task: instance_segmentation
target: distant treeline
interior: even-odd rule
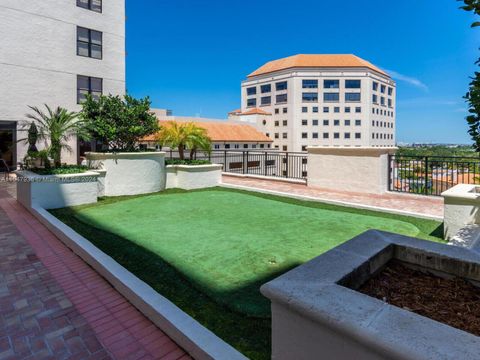
[[[472,147],[467,145],[454,147],[448,146],[443,146],[440,145],[436,146],[410,147],[399,147],[399,148],[396,154],[399,156],[436,156],[447,157],[451,156],[460,157],[480,157],[480,154],[474,151]]]

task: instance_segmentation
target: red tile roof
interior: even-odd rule
[[[229,112],[229,115],[256,115],[254,114],[263,115],[272,115],[272,114],[259,108],[253,108],[243,112],[242,113],[241,109],[237,109],[233,111]]]
[[[351,54],[300,54],[272,61],[267,63],[255,71],[248,75],[248,78],[291,68],[314,68],[318,67],[331,68],[356,68],[361,67],[370,69],[389,77],[389,75],[369,62]]]

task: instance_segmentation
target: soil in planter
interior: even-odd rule
[[[460,278],[446,279],[430,274],[409,268],[396,261],[391,261],[382,272],[365,283],[358,291],[404,309],[471,333],[480,337],[480,288]]]

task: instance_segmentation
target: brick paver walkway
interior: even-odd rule
[[[430,216],[443,217],[443,199],[439,197],[422,196],[407,194],[387,193],[383,195],[376,195],[348,192],[338,192],[325,189],[311,188],[303,184],[299,184],[280,181],[238,177],[223,175],[222,180],[224,184],[243,186],[257,189],[274,191],[312,197],[322,200],[339,201],[351,203],[378,207],[395,210],[406,211]]]
[[[101,359],[105,358],[126,359],[189,359],[188,355],[113,288],[97,273],[65,246],[14,199],[0,183],[0,359],[39,358]]]

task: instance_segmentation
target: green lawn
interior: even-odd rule
[[[129,198],[109,198],[96,205],[52,211],[55,215],[86,237],[164,295],[238,349],[251,358],[268,358],[270,346],[270,314],[269,303],[259,292],[260,285],[294,267],[369,229],[378,229],[437,241],[441,235],[440,223],[432,221],[278,197],[224,189],[185,192],[176,190],[152,195]]]

